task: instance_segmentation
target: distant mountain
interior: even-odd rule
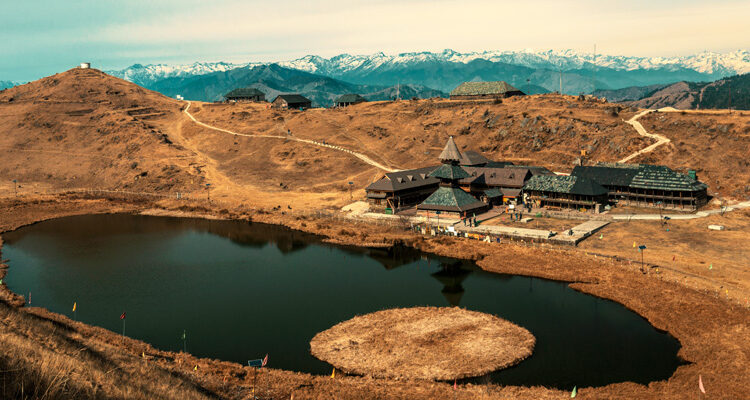
[[[634,101],[639,100],[652,94],[657,91],[671,85],[669,84],[654,84],[656,85],[640,86],[634,86],[618,89],[603,90],[599,89],[595,90],[592,94],[601,98],[605,98],[609,101],[613,102]]]
[[[634,57],[586,54],[573,51],[493,51],[461,53],[445,49],[442,53],[420,52],[389,55],[382,53],[367,55],[355,55],[343,54],[329,58],[310,55],[295,60],[279,62],[280,66],[359,84],[393,86],[399,83],[417,84],[448,92],[464,81],[491,80],[504,80],[524,91],[534,93],[560,90],[561,70],[563,91],[570,94],[589,93],[596,89],[612,89],[670,83],[681,81],[711,81],[728,76],[750,72],[750,52],[743,50],[722,54],[708,52],[682,57]],[[147,87],[161,79],[177,77],[187,77],[269,64],[253,63],[197,63],[179,66],[137,64],[120,71],[110,71],[109,73]]]
[[[595,91],[596,95],[606,97],[611,101],[616,101],[644,108],[650,108],[673,107],[679,109],[725,109],[731,107],[735,109],[750,110],[750,74],[743,74],[730,77],[710,82],[679,82],[669,85],[658,85],[643,87],[633,87],[608,91]]]
[[[196,76],[174,77],[159,80],[143,86],[170,96],[180,95],[187,99],[210,101],[222,100],[224,94],[235,88],[246,87],[254,87],[264,92],[268,101],[283,93],[299,93],[311,99],[314,105],[330,107],[337,96],[348,93],[359,93],[369,100],[386,100],[395,98],[397,90],[401,98],[418,97],[422,98],[437,97],[446,97],[445,93],[419,85],[399,85],[398,88],[379,85],[366,85],[354,84],[331,78],[302,71],[282,67],[276,64],[260,65],[238,68]]]

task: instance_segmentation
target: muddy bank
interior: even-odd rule
[[[680,356],[690,363],[680,367],[669,380],[642,385],[622,383],[596,388],[583,388],[578,393],[585,398],[684,398],[696,393],[699,373],[710,395],[719,398],[741,398],[750,384],[748,361],[750,357],[750,311],[734,304],[666,280],[664,275],[642,274],[637,267],[607,259],[593,258],[573,249],[546,247],[530,248],[506,243],[501,245],[448,237],[424,238],[397,228],[305,215],[270,213],[236,209],[213,210],[202,207],[150,202],[131,203],[109,199],[58,198],[36,203],[15,203],[0,210],[0,230],[5,231],[45,219],[77,214],[111,212],[143,212],[179,216],[212,216],[217,218],[244,219],[277,224],[324,236],[338,243],[354,245],[368,243],[385,245],[400,243],[442,255],[476,260],[480,267],[492,272],[527,275],[574,282],[572,288],[621,303],[648,319],[655,327],[668,331],[681,342]],[[44,371],[44,358],[73,352],[82,347],[94,351],[109,367],[94,363],[69,364],[71,370],[107,370],[115,366],[123,375],[120,384],[128,385],[163,372],[175,377],[198,398],[247,398],[252,389],[252,370],[234,363],[205,359],[197,359],[188,354],[161,352],[142,342],[126,338],[106,330],[81,324],[42,309],[24,309],[3,305],[0,333],[13,338],[23,331],[27,347],[39,353],[21,360],[11,355],[10,361],[24,365],[30,371]],[[314,398],[394,398],[425,399],[452,397],[454,393],[451,385],[424,381],[398,381],[338,376],[334,379],[278,370],[261,370],[258,390],[275,398],[288,398],[293,393],[295,399]],[[568,394],[562,391],[539,388],[503,387],[493,385],[464,385],[455,392],[456,398],[562,398]],[[115,386],[104,373],[71,374],[69,386],[102,387],[102,392],[116,397]],[[177,394],[165,393],[156,397],[179,398]],[[138,398],[136,387],[129,397]],[[14,354],[8,347],[1,354]],[[49,382],[54,381],[55,373],[50,372]],[[155,386],[142,391],[160,390]]]

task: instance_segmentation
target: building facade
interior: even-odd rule
[[[608,201],[608,190],[594,181],[585,178],[573,176],[545,175],[538,175],[531,177],[524,186],[523,190],[527,200],[535,207],[540,208],[548,207],[548,208],[571,209],[586,211],[601,212]]]
[[[496,81],[494,82],[464,82],[454,89],[450,94],[450,100],[506,98],[513,96],[525,95],[526,94],[504,81]]]
[[[357,94],[345,94],[338,97],[334,102],[334,107],[344,107],[368,101],[365,98]]]
[[[297,109],[302,110],[306,109],[311,108],[311,101],[303,96],[298,94],[284,94],[282,95],[278,95],[272,102],[273,106],[277,108],[288,109]]]
[[[708,203],[707,185],[698,180],[694,173],[685,174],[677,172],[665,166],[641,164],[601,163],[594,166],[576,166],[570,175],[593,180],[608,189],[609,202],[638,207],[649,207],[680,210],[695,210]]]
[[[265,94],[261,91],[257,89],[253,88],[239,88],[231,91],[224,95],[225,101],[230,102],[258,102],[265,101]]]
[[[461,155],[451,136],[439,158],[442,164],[427,176],[439,179],[440,183],[433,193],[417,206],[417,214],[428,217],[438,217],[443,214],[446,218],[458,218],[475,215],[485,211],[489,208],[488,204],[479,200],[459,186],[459,181],[470,176],[460,165]]]

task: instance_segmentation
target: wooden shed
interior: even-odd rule
[[[365,98],[357,94],[345,94],[338,97],[334,102],[334,107],[343,107],[368,101]]]
[[[302,110],[306,109],[311,108],[311,100],[310,100],[303,96],[298,94],[283,94],[278,96],[272,101],[273,106],[277,108],[290,109],[298,109]]]
[[[503,98],[526,94],[504,81],[495,81],[493,82],[464,82],[454,89],[450,94],[450,100],[470,99]]]
[[[265,94],[261,91],[255,88],[238,88],[231,91],[224,95],[226,102],[257,102],[266,101]]]

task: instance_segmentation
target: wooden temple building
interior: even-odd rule
[[[430,217],[436,217],[441,214],[448,218],[457,218],[478,214],[488,209],[489,205],[468,193],[459,186],[459,180],[470,177],[468,173],[459,165],[461,155],[451,136],[439,158],[442,164],[430,173],[428,177],[440,179],[438,188],[428,197],[417,206],[417,214]]]
[[[509,162],[500,162],[489,160],[480,153],[473,151],[459,152],[460,158],[458,164],[469,176],[459,179],[458,184],[462,189],[476,198],[490,205],[513,202],[521,200],[521,191],[525,183],[531,176],[540,175],[553,175],[553,173],[544,167],[516,166]],[[419,204],[435,191],[439,185],[440,179],[429,175],[440,166],[431,166],[421,168],[387,173],[380,179],[371,184],[366,188],[367,198],[373,209],[384,209],[388,212],[392,212]]]
[[[608,190],[592,180],[582,177],[558,175],[537,175],[528,180],[523,189],[526,201],[531,203],[534,207],[546,207],[587,211],[601,212],[608,201]]]
[[[576,166],[570,175],[595,181],[607,189],[609,202],[614,203],[639,207],[653,207],[669,209],[690,210],[696,210],[708,202],[707,185],[697,180],[694,171],[685,174],[677,172],[665,166],[641,164],[600,163],[594,166]]]

